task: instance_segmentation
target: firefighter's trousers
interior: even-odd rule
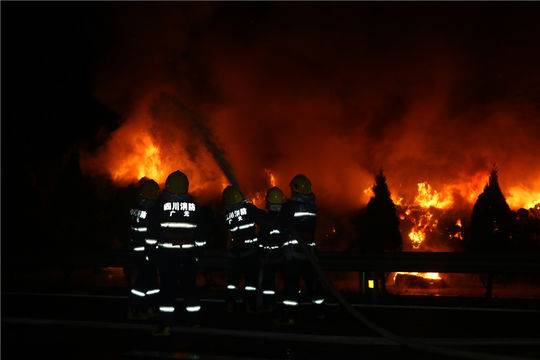
[[[302,299],[300,297],[300,277],[303,280],[305,288],[304,300],[305,300],[315,305],[321,305],[324,300],[321,290],[320,282],[316,275],[315,271],[308,260],[306,259],[305,255],[297,251],[291,256],[287,256],[283,262],[284,294],[282,301],[283,305],[287,307],[293,307],[298,305]],[[314,251],[312,248],[308,251]]]
[[[129,303],[131,308],[136,312],[143,312],[147,310],[151,307],[157,306],[157,301],[159,293],[158,279],[157,272],[157,268],[153,254],[149,254],[148,252],[133,252],[131,255],[132,277],[132,286],[130,290]]]
[[[262,283],[261,290],[263,297],[263,303],[265,307],[274,305],[276,301],[277,290],[276,287],[276,276],[282,260],[281,252],[277,249],[275,250],[264,250],[261,255],[262,277]]]
[[[259,273],[260,269],[259,252],[257,248],[251,248],[243,249],[231,249],[228,255],[229,265],[228,281],[227,282],[228,300],[237,301],[242,297],[247,305],[253,307],[255,306]],[[242,277],[244,280],[244,284],[242,287],[241,282]]]
[[[157,259],[160,278],[160,304],[159,308],[160,314],[160,319],[163,324],[169,325],[173,322],[178,309],[175,300],[176,296],[181,296],[185,299],[182,310],[192,314],[199,312],[201,306],[198,291],[196,284],[197,266],[197,261],[195,249],[178,249],[158,248]]]

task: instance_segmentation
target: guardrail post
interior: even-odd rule
[[[485,289],[486,287],[485,297],[489,299],[491,299],[493,294],[493,275],[492,273],[488,273],[486,278]]]
[[[361,297],[365,297],[367,293],[367,276],[365,271],[360,271],[359,274],[359,293]]]

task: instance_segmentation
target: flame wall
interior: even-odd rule
[[[320,203],[329,208],[355,209],[369,199],[364,190],[373,184],[373,173],[384,167],[393,195],[411,204],[418,194],[418,183],[426,181],[456,206],[468,207],[482,188],[486,176],[494,162],[500,170],[502,188],[513,209],[540,201],[540,89],[539,52],[534,40],[540,36],[537,24],[527,10],[489,14],[475,6],[466,13],[444,7],[400,8],[356,6],[349,8],[306,7],[297,5],[254,8],[247,6],[165,6],[149,9],[141,6],[125,7],[122,16],[113,13],[109,25],[114,41],[96,78],[96,92],[103,101],[124,114],[126,120],[99,153],[83,157],[83,167],[89,171],[107,173],[120,184],[135,180],[143,174],[163,181],[167,173],[179,167],[187,172],[196,191],[210,190],[217,195],[226,180],[192,128],[183,117],[155,102],[161,92],[172,93],[201,115],[222,146],[245,192],[252,195],[268,186],[267,170],[274,172],[278,186],[286,187],[290,178],[299,171],[311,177]]]

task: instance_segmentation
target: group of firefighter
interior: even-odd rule
[[[229,271],[226,286],[228,312],[238,311],[239,304],[243,303],[247,312],[254,312],[257,308],[257,299],[262,299],[259,308],[274,311],[278,316],[277,320],[286,324],[293,324],[292,310],[305,300],[319,310],[324,301],[313,269],[306,257],[306,252],[315,253],[315,228],[317,208],[310,181],[306,176],[298,174],[290,182],[291,195],[288,200],[280,188],[272,187],[266,192],[266,210],[260,209],[246,199],[236,186],[227,186],[223,192],[223,220],[229,234],[227,257],[229,262]],[[154,180],[145,179],[139,183],[139,195],[137,203],[130,211],[130,252],[135,275],[130,292],[128,318],[135,319],[159,318],[159,326],[154,335],[169,335],[176,314],[182,311],[187,323],[197,324],[201,305],[196,285],[198,254],[206,245],[208,230],[201,218],[200,208],[189,193],[189,182],[187,176],[179,170],[168,175],[163,192]],[[276,276],[279,271],[283,276],[283,292],[278,293],[276,286]],[[183,309],[178,309],[176,300],[178,282],[183,296]],[[305,284],[305,292],[300,293],[300,277]]]

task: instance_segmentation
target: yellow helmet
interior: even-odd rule
[[[223,194],[223,202],[227,205],[231,205],[236,204],[244,200],[244,197],[238,188],[231,185],[229,185],[224,189]]]
[[[188,192],[189,185],[189,181],[187,177],[182,171],[176,170],[167,177],[165,186],[166,190],[174,194],[183,194]]]
[[[139,181],[139,193],[142,198],[154,200],[158,198],[159,194],[159,185],[155,181],[151,179],[144,178]]]
[[[278,187],[273,187],[269,189],[268,190],[266,194],[266,201],[270,204],[281,204],[285,203],[285,196],[281,189]]]
[[[299,175],[294,176],[291,181],[289,185],[290,185],[292,191],[297,192],[303,194],[309,194],[312,192],[311,187],[311,183],[309,179],[304,175],[302,174],[297,174]]]

